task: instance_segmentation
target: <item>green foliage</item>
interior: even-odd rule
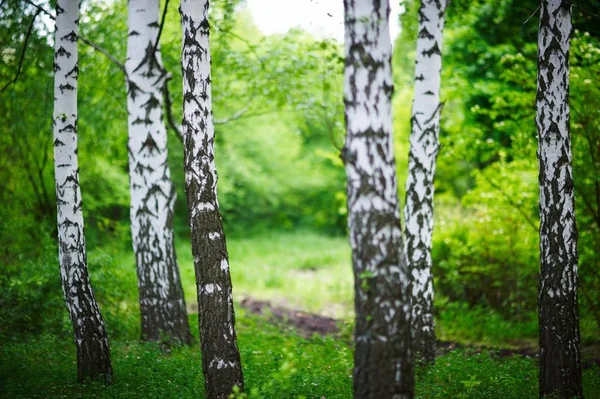
[[[456,341],[468,344],[475,343],[488,346],[505,347],[526,347],[533,348],[537,345],[538,324],[537,315],[533,312],[521,316],[520,320],[512,320],[485,305],[477,305],[471,308],[466,302],[452,302],[439,294],[435,300],[437,318],[436,322],[437,327],[436,332],[438,338],[443,341]]]
[[[136,339],[140,333],[140,316],[138,304],[137,281],[135,262],[128,247],[126,255],[117,256],[109,251],[100,249],[91,251],[88,256],[88,267],[96,298],[101,305],[101,311],[111,339]],[[121,263],[120,259],[128,259],[127,263]]]
[[[537,204],[536,171],[530,162],[521,161],[509,163],[497,163],[481,172],[475,172],[476,187],[463,197],[460,204],[438,202],[438,214],[443,214],[434,233],[433,249],[435,285],[438,292],[454,301],[463,301],[473,305],[487,305],[516,320],[534,310],[537,306],[538,236],[536,213]]]
[[[591,36],[588,32],[576,31],[572,40],[571,63],[572,67],[571,72],[572,81],[571,92],[572,131],[574,158],[574,167],[577,220],[579,235],[578,241],[581,301],[584,315],[590,315],[600,327],[600,257],[598,251],[600,247],[600,107],[600,87],[597,83],[597,77],[600,72],[600,38]]]
[[[23,338],[23,336],[31,334],[38,334],[43,331],[56,334],[62,334],[70,328],[70,323],[68,319],[62,295],[56,245],[48,238],[41,237],[33,244],[28,237],[17,235],[12,242],[8,241],[11,245],[3,250],[21,254],[31,246],[36,246],[30,250],[39,254],[37,258],[31,258],[21,255],[14,258],[6,258],[0,278],[0,340]]]
[[[537,134],[534,121],[537,61],[537,2],[506,0],[497,2],[456,0],[449,5],[445,34],[442,97],[447,99],[442,118],[441,145],[436,180],[437,207],[433,249],[436,272],[436,288],[442,295],[474,305],[487,304],[507,318],[518,320],[536,309],[538,254],[537,166],[536,162]],[[581,314],[600,329],[600,311],[599,292],[600,260],[597,249],[600,245],[599,201],[600,149],[597,144],[600,133],[598,122],[598,85],[593,83],[600,72],[599,65],[600,41],[595,27],[583,10],[575,8],[575,31],[572,38],[570,103],[571,109],[574,175],[576,194],[576,212],[579,231]],[[414,18],[407,26],[414,26]]]

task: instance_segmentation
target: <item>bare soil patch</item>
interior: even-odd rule
[[[296,328],[303,335],[309,337],[315,334],[324,335],[340,333],[338,323],[335,319],[305,312],[297,309],[291,309],[284,307],[271,304],[270,302],[257,300],[250,298],[246,298],[241,301],[241,306],[253,313],[267,316],[276,322],[288,324]]]

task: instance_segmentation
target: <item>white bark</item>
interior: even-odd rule
[[[408,283],[405,260],[403,253],[392,137],[391,95],[393,90],[391,64],[391,46],[388,21],[389,5],[388,1],[368,0],[345,0],[345,42],[346,64],[344,79],[344,87],[347,136],[343,155],[347,177],[348,220],[355,281],[355,304],[356,312],[354,390],[354,398],[412,398],[414,386],[410,342],[410,311],[406,290]]]
[[[541,265],[539,299],[540,348],[540,396],[557,394],[561,397],[583,397],[581,381],[579,322],[577,299],[577,232],[575,216],[570,131],[569,86],[569,42],[572,29],[571,16],[571,2],[563,0],[543,0],[541,4],[538,49],[537,113],[540,196],[540,257]]]
[[[103,378],[107,384],[112,381],[112,373],[107,335],[99,309],[88,277],[81,192],[79,184],[77,146],[77,100],[78,54],[77,46],[78,36],[79,2],[72,0],[58,0],[56,7],[56,22],[54,70],[55,74],[53,123],[54,139],[54,166],[56,185],[59,257],[62,287],[75,335],[77,350],[78,380]]]
[[[209,4],[207,0],[182,0],[180,7],[183,35],[182,63],[183,75],[183,120],[182,127],[185,138],[185,176],[191,232],[192,249],[195,267],[199,308],[199,324],[206,398],[228,398],[234,385],[243,389],[244,384],[236,335],[231,282],[226,244],[217,197],[217,176],[214,159],[214,127],[211,98],[211,59],[209,45],[209,27],[208,14]]]
[[[137,268],[139,294],[142,322],[142,338],[150,340],[161,340],[161,332],[180,343],[190,343],[190,333],[174,246],[173,215],[176,194],[171,180],[167,157],[167,133],[163,118],[163,101],[162,90],[167,74],[163,67],[157,40],[159,29],[159,0],[128,0],[128,23],[129,29],[127,51],[127,59],[125,63],[127,89],[129,170],[131,203],[130,208],[131,232]]]
[[[412,322],[414,337],[414,350],[422,355],[425,360],[433,361],[435,357],[435,338],[433,312],[433,286],[431,249],[432,245],[433,220],[434,177],[439,144],[440,116],[441,107],[440,98],[440,87],[442,60],[442,38],[447,0],[421,0],[416,56],[414,96],[411,119],[410,148],[406,186],[406,199],[404,211],[405,227],[405,251],[409,271],[410,285],[409,292],[412,308]]]

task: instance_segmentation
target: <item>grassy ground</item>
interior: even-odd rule
[[[267,300],[317,313],[326,314],[336,318],[346,318],[352,315],[353,303],[353,281],[350,263],[350,250],[346,237],[330,237],[308,231],[293,233],[265,233],[261,236],[248,238],[233,238],[227,241],[230,255],[232,278],[236,299],[240,299],[246,296]],[[186,267],[185,290],[188,295],[195,292],[192,259],[187,242],[179,241],[180,262]]]
[[[138,343],[139,325],[133,259],[128,250],[120,251],[97,249],[90,252],[90,269],[111,339],[116,384],[107,388],[97,384],[75,385],[74,349],[66,319],[64,331],[53,335],[29,335],[2,341],[0,349],[0,397],[69,397],[170,398],[203,397],[196,315],[189,315],[195,339],[193,347],[176,349],[165,355],[155,345]],[[278,304],[342,318],[348,327],[352,314],[352,281],[349,249],[345,238],[324,236],[313,232],[267,234],[250,238],[230,238],[228,242],[235,296],[238,302],[245,296],[273,301]],[[254,315],[237,305],[236,310],[239,341],[247,387],[252,397],[269,399],[308,398],[350,398],[352,361],[351,329],[346,327],[339,336],[304,338],[292,328],[273,324],[263,317]],[[474,352],[468,349],[448,353],[438,358],[435,367],[417,367],[417,398],[537,398],[537,367],[535,359],[521,357],[497,358],[494,351]],[[484,309],[470,310],[461,305],[445,303],[443,298],[439,301],[438,334],[442,339],[501,347],[533,342],[537,331],[534,319],[520,323],[510,323]],[[192,259],[187,240],[178,239],[178,253],[188,308],[194,310],[195,292]],[[600,369],[592,368],[584,371],[585,398],[600,398]]]
[[[97,383],[75,384],[74,348],[70,336],[43,336],[23,342],[8,343],[0,349],[0,397],[13,398],[49,398],[72,397],[101,398],[202,398],[203,386],[196,328],[194,347],[174,349],[170,354],[163,354],[156,345],[120,340],[112,342],[112,354],[115,377],[115,384],[107,388]],[[342,399],[351,397],[352,352],[349,337],[324,337],[302,338],[293,331],[272,325],[261,316],[250,315],[241,310],[238,314],[238,334],[247,388],[251,398],[275,399],[312,398]],[[537,368],[535,360],[518,356],[502,359],[487,353],[475,353],[468,350],[452,351],[438,358],[435,367],[417,366],[417,398],[537,398]],[[586,399],[600,398],[600,368],[585,370],[584,385]]]
[[[278,305],[300,309],[348,321],[353,318],[353,279],[351,270],[351,251],[346,237],[328,236],[311,231],[273,232],[247,238],[231,237],[228,241],[235,298],[240,301],[247,296],[258,299],[269,300]],[[517,323],[507,321],[486,309],[468,310],[464,304],[451,304],[438,296],[436,306],[443,310],[437,319],[438,335],[440,339],[472,344],[511,347],[526,345],[537,346],[537,317],[534,310],[529,318]],[[187,240],[179,239],[177,248],[187,302],[192,305],[196,303],[193,261]],[[128,253],[129,261],[133,267],[133,260]]]

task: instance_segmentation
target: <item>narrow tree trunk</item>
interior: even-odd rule
[[[167,74],[163,67],[157,41],[159,26],[159,0],[128,0],[128,22],[129,28],[127,58],[125,65],[126,73],[129,141],[128,145],[131,205],[130,212],[132,238],[137,267],[139,298],[141,314],[141,332],[143,340],[158,341],[166,340],[182,344],[191,344],[191,338],[185,303],[174,246],[173,217],[176,194],[170,176],[170,171],[167,161],[167,138],[162,109],[162,90]]]
[[[54,135],[54,166],[56,185],[59,258],[63,293],[65,298],[74,332],[77,351],[77,380],[81,382],[87,379],[102,380],[107,384],[112,383],[112,372],[108,339],[102,318],[89,279],[87,265],[81,192],[79,182],[77,148],[77,99],[78,53],[77,46],[78,36],[79,2],[72,0],[58,0],[56,7],[55,58],[54,65],[55,76],[53,125]]]
[[[410,280],[409,293],[412,309],[413,351],[420,354],[425,361],[431,362],[435,361],[435,336],[433,312],[433,300],[432,255],[434,177],[439,146],[440,116],[441,107],[440,98],[440,88],[442,57],[442,36],[445,18],[446,0],[421,0],[419,12],[419,31],[417,39],[414,100],[412,109],[410,145],[404,214],[405,224],[405,248]]]
[[[540,356],[540,397],[556,394],[561,398],[583,397],[579,349],[580,341],[577,295],[577,231],[575,218],[570,131],[569,92],[569,41],[572,28],[571,19],[571,1],[561,0],[541,0],[541,7],[538,52],[537,114],[540,197],[540,250],[541,270],[539,292]]]
[[[211,399],[227,398],[234,386],[243,387],[244,383],[236,335],[232,291],[226,242],[217,197],[217,176],[214,159],[214,130],[211,99],[211,62],[209,46],[209,27],[208,16],[209,2],[205,0],[182,0],[180,7],[183,35],[182,63],[183,75],[183,129],[185,140],[185,174],[193,255],[195,268],[199,309],[199,325],[206,398]]]
[[[391,64],[391,44],[388,24],[389,2],[376,0],[344,0],[345,12],[345,40],[346,58],[344,82],[347,135],[343,155],[347,177],[347,198],[350,241],[355,282],[355,308],[356,316],[355,339],[354,397],[363,399],[412,398],[414,394],[414,375],[410,337],[410,317],[407,293],[407,272],[402,242],[392,137],[391,95],[393,91]]]

